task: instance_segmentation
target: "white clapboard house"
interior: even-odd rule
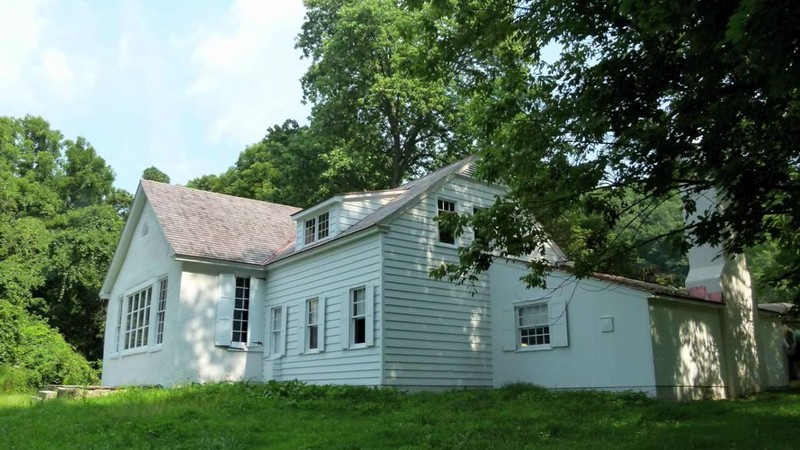
[[[579,281],[558,270],[548,278],[548,289],[526,289],[519,278],[527,272],[524,261],[498,260],[472,288],[429,278],[429,270],[444,261],[455,261],[457,248],[474,238],[470,229],[459,239],[439,230],[434,218],[443,211],[466,213],[489,206],[504,190],[470,177],[473,159],[466,159],[392,190],[340,194],[306,209],[302,209],[142,180],[100,295],[108,301],[103,368],[104,385],[173,385],[191,382],[297,380],[313,383],[350,384],[420,389],[497,387],[512,382],[527,382],[558,389],[634,390],[665,398],[733,397],[788,383],[780,343],[780,323],[774,314],[758,311],[750,289],[748,273],[741,258],[716,258],[713,248],[695,249],[690,257],[693,267],[687,283],[693,295],[606,274]],[[554,262],[564,257],[553,243],[544,254]]]

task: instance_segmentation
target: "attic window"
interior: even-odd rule
[[[455,244],[455,234],[453,230],[441,221],[437,223],[438,227],[439,242],[449,244]],[[443,216],[454,215],[456,210],[456,206],[455,202],[441,199],[438,199],[437,205],[438,213],[440,220]]]
[[[141,237],[146,237],[149,233],[149,224],[146,222],[142,225],[141,230]]]
[[[310,244],[316,241],[324,239],[329,236],[329,213],[327,211],[317,216],[304,221],[304,244]]]

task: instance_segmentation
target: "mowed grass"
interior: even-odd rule
[[[498,389],[406,394],[390,390],[274,384],[269,385],[221,384],[168,389],[131,390],[103,398],[51,401],[34,405],[26,396],[0,396],[0,449],[113,449],[117,448],[214,449],[441,449],[612,448],[616,449],[671,448],[796,448],[800,447],[800,391],[764,394],[745,400],[672,403],[651,400],[640,395],[591,392],[556,392],[520,385]]]

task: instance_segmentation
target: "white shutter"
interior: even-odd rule
[[[264,280],[257,278],[250,278],[250,285],[249,313],[248,336],[248,345],[254,345],[263,346],[263,343],[266,342],[264,328],[264,300],[263,296],[264,290],[263,288]]]
[[[567,311],[567,306],[565,301],[561,299],[551,299],[548,305],[548,309],[550,317],[550,323],[551,345],[553,348],[560,347],[567,347],[569,344],[568,340]]]
[[[286,351],[286,333],[287,327],[288,305],[285,305],[280,309],[281,313],[281,320],[280,322],[281,330],[279,338],[279,355],[281,356],[285,355]]]
[[[346,349],[350,347],[350,322],[351,314],[350,295],[350,291],[345,291],[345,293],[341,295],[342,299],[341,304],[341,317],[340,338],[341,348]]]
[[[321,352],[325,350],[325,340],[326,318],[325,305],[326,307],[326,298],[322,296],[319,297],[318,312],[318,350]]]
[[[365,345],[369,347],[374,345],[374,330],[375,326],[374,321],[374,293],[375,287],[371,285],[367,285],[365,289],[366,290],[365,307]]]
[[[215,345],[220,346],[230,346],[232,339],[232,316],[234,303],[235,277],[233,274],[220,274],[218,284],[218,292],[217,311],[215,337]]]
[[[504,351],[513,351],[517,350],[516,323],[514,313],[514,309],[506,309],[502,311],[501,334],[500,338],[501,348]]]
[[[308,301],[304,299],[301,301],[299,310],[300,310],[298,322],[297,335],[297,345],[299,354],[303,354],[306,350],[306,327],[307,323],[308,307]]]

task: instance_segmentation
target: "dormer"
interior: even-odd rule
[[[339,233],[343,232],[371,213],[388,203],[405,191],[401,189],[340,194],[292,215],[295,222],[296,232],[295,251],[318,243],[335,238]]]

